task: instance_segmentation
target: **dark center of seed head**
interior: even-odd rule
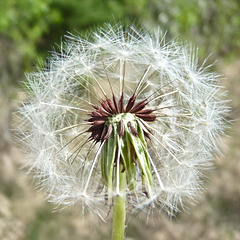
[[[115,122],[119,122],[119,136],[123,138],[124,132],[124,126],[122,118],[124,116],[128,116],[132,115],[142,120],[144,125],[144,121],[151,122],[155,121],[157,117],[153,114],[154,110],[146,108],[147,104],[148,104],[147,99],[141,101],[135,104],[136,100],[136,96],[133,94],[128,101],[125,108],[124,105],[124,97],[122,94],[118,102],[117,101],[115,96],[113,94],[112,101],[110,98],[106,98],[106,100],[100,100],[99,102],[101,106],[92,105],[95,110],[90,113],[90,118],[87,120],[91,125],[88,130],[91,134],[89,139],[97,142],[101,142],[105,141],[109,139],[113,130],[113,123],[109,120],[113,118]],[[135,119],[130,117],[128,124],[131,131],[134,136],[138,136],[138,133],[134,126],[133,122],[131,121]],[[150,130],[146,127],[146,128],[149,131],[144,133],[148,138]]]

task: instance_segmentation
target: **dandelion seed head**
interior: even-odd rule
[[[109,214],[104,209],[111,208],[111,199],[117,195],[126,194],[128,212],[153,208],[166,211],[171,214],[184,208],[185,202],[195,199],[203,187],[204,176],[203,172],[210,166],[219,147],[226,123],[225,117],[229,110],[223,98],[224,94],[218,75],[209,71],[207,66],[199,64],[196,50],[175,41],[166,42],[165,36],[158,32],[154,34],[136,30],[133,26],[125,30],[120,26],[107,25],[91,35],[91,40],[70,35],[62,45],[59,53],[53,53],[46,68],[27,75],[29,94],[29,101],[23,105],[20,111],[22,118],[21,127],[29,156],[28,166],[35,174],[39,187],[47,190],[49,200],[60,206],[78,205],[84,214],[85,210],[91,210],[103,219]],[[124,194],[119,187],[119,174],[126,174],[127,187]]]

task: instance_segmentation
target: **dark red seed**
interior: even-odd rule
[[[107,102],[109,107],[113,113],[114,115],[116,112],[116,110],[114,105],[112,101],[110,100],[112,99],[107,98]]]
[[[138,114],[150,114],[156,110],[148,109],[143,109],[137,112],[134,113]]]
[[[104,101],[100,101],[100,103],[105,110],[109,113],[113,113],[112,112],[108,105],[106,101],[102,100]]]
[[[124,135],[124,125],[122,119],[119,124],[119,136],[121,139]]]
[[[137,97],[133,94],[131,98],[130,98],[126,107],[126,112],[125,110],[126,113],[130,111],[132,108],[135,102],[136,98]]]
[[[119,111],[116,98],[114,94],[113,95],[113,102],[115,107],[116,113],[119,113]]]
[[[89,115],[93,117],[102,117],[102,114],[101,113],[97,111],[94,111],[89,114]]]
[[[103,109],[102,108],[98,111],[102,114],[101,115],[105,117],[105,116],[108,117],[112,115],[112,114],[107,112]]]
[[[112,124],[111,123],[108,127],[108,130],[105,136],[104,135],[104,140],[108,140],[110,138],[113,128]]]
[[[150,138],[150,134],[149,133],[144,131],[144,136],[148,138],[149,140]]]
[[[137,114],[135,115],[145,121],[151,122],[156,120],[157,116],[156,118],[156,115],[152,114]]]
[[[86,121],[91,122],[104,120],[105,121],[109,118],[107,117],[93,117],[91,118],[90,118]]]
[[[129,123],[130,130],[135,137],[138,137],[138,133],[136,129],[133,125],[131,121]]]
[[[104,125],[104,127],[101,134],[100,140],[103,141],[105,140],[105,137],[107,133],[108,129],[107,125]]]
[[[97,142],[101,141],[100,140],[101,134],[103,130],[104,126],[104,125],[95,125],[90,128],[91,131],[89,132],[92,132],[91,137],[91,139],[93,139]]]
[[[118,104],[119,108],[119,112],[122,113],[123,113],[123,107],[124,109],[123,104],[124,99],[123,94],[122,94],[119,100]]]
[[[103,120],[98,120],[91,123],[94,125],[100,125],[105,123],[107,121]]]
[[[100,141],[100,137],[101,137],[99,133],[98,133],[94,135],[94,138],[96,142],[99,142]]]
[[[136,105],[133,109],[131,109],[130,113],[135,113],[143,109],[147,104],[146,105],[146,100],[144,100],[142,101],[137,104]]]
[[[86,131],[89,132],[97,132],[102,130],[104,126],[104,124],[100,124],[102,125],[93,125]]]
[[[100,110],[102,108],[96,105],[93,105],[92,103],[92,107],[97,110]]]

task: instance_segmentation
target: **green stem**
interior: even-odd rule
[[[124,240],[125,236],[125,232],[126,210],[126,171],[123,173],[120,172],[119,175],[120,180],[119,185],[120,194],[115,196],[114,198],[113,215],[112,235],[112,240]]]

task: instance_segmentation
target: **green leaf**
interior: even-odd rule
[[[144,137],[140,135],[144,133],[141,133],[141,128],[138,128],[139,131],[138,132],[141,137],[141,140],[140,137],[136,137],[132,134],[129,134],[131,142],[133,146],[138,160],[142,170],[143,176],[143,182],[147,184],[148,185],[153,185],[153,179],[151,170],[151,166],[149,160],[148,153],[146,150],[145,145],[146,145]]]
[[[112,133],[109,139],[104,144],[101,156],[101,165],[102,175],[108,187],[108,191],[111,192],[112,190],[113,174],[113,170],[116,152],[117,146],[117,138],[116,129],[114,128]]]
[[[125,168],[127,179],[128,186],[130,190],[134,190],[136,186],[136,166],[132,158],[131,154],[131,150],[132,146],[129,136],[130,133],[129,133],[127,128],[125,125],[125,133],[122,142],[121,150],[121,154]],[[128,132],[128,134],[126,134],[127,132]]]

